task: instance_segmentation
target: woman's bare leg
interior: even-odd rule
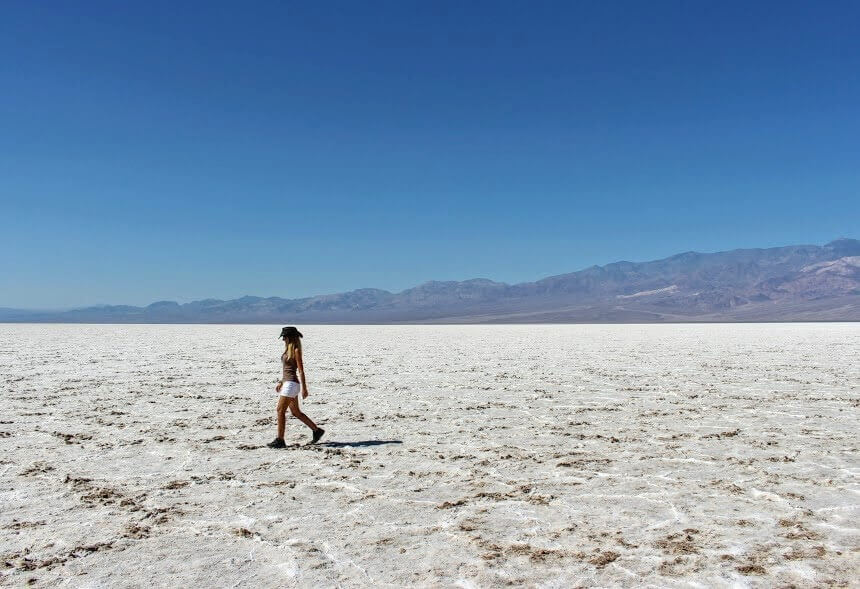
[[[298,398],[291,398],[288,401],[289,405],[292,415],[297,418],[314,431],[318,429],[315,423],[306,415],[302,412],[299,406]]]
[[[276,409],[277,417],[277,439],[284,439],[285,429],[285,423],[286,419],[285,414],[287,408],[289,404],[290,399],[280,395]]]

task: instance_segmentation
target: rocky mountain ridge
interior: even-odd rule
[[[742,249],[713,253],[686,252],[650,262],[618,262],[513,285],[482,279],[459,281],[433,281],[396,293],[373,288],[295,299],[247,296],[231,300],[207,299],[184,304],[163,300],[144,307],[106,305],[56,312],[0,309],[0,321],[132,323],[354,323],[442,322],[463,323],[507,322],[607,322],[860,320],[860,240],[840,239],[821,246],[801,245],[761,249]]]

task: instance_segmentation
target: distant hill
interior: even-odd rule
[[[762,249],[743,249],[713,253],[686,252],[659,260],[639,263],[622,261],[530,282],[511,285],[484,279],[427,283],[396,293],[371,288],[298,299],[247,296],[232,300],[209,299],[183,304],[163,300],[144,307],[107,305],[55,312],[0,308],[0,322],[181,323],[444,323],[748,321],[860,321],[860,240],[839,239],[823,246],[801,245]]]

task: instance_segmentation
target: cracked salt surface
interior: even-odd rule
[[[855,586],[860,574],[858,411],[860,404],[860,324],[744,324],[740,325],[302,326],[311,395],[304,410],[327,429],[326,444],[305,447],[310,432],[295,419],[288,419],[287,450],[265,448],[275,433],[273,380],[278,376],[278,326],[0,325],[0,379],[4,410],[0,423],[0,564],[3,585],[134,586],[499,586]]]

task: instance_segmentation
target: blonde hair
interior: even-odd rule
[[[298,337],[286,339],[286,352],[285,350],[286,359],[289,360],[295,358],[297,349],[300,353],[302,349],[301,339]]]

